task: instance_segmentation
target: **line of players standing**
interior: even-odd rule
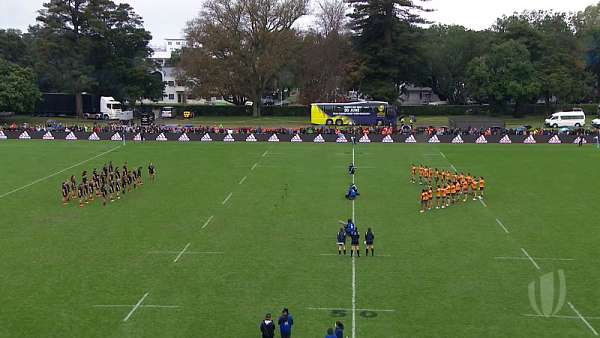
[[[412,163],[411,170],[411,183],[416,183],[418,178],[420,185],[426,184],[428,188],[422,189],[420,196],[421,206],[420,212],[423,213],[427,210],[436,209],[443,209],[457,203],[462,199],[465,203],[470,195],[474,201],[478,199],[484,199],[485,181],[483,177],[473,177],[470,173],[466,174],[430,168],[422,165],[416,166]],[[436,200],[434,206],[434,191]]]
[[[84,208],[84,205],[94,201],[94,196],[101,196],[103,201],[103,205],[106,205],[109,200],[112,202],[121,198],[121,196],[143,185],[142,174],[142,167],[130,170],[126,162],[122,167],[122,172],[118,167],[114,167],[111,160],[108,165],[104,165],[99,174],[94,167],[90,180],[87,171],[82,171],[81,180],[78,185],[75,175],[71,176],[69,181],[64,181],[62,184],[63,205],[67,205],[70,200],[79,200],[79,206]],[[154,181],[156,172],[154,165],[151,162],[148,166],[148,173],[151,181]]]
[[[338,221],[345,226],[340,228],[337,237],[338,255],[346,254],[346,245],[347,237],[350,237],[351,245],[350,257],[355,256],[360,257],[360,233],[352,219],[348,219],[348,222]],[[372,257],[374,254],[374,242],[375,236],[371,228],[369,228],[365,234],[365,240],[366,250],[365,254],[368,256],[370,249]],[[354,201],[359,196],[358,189],[354,183],[352,183],[345,197],[350,200]],[[351,176],[355,176],[356,168],[352,162],[348,168],[348,172]]]

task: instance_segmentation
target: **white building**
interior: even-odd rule
[[[186,39],[166,39],[162,45],[153,47],[153,52],[151,59],[158,63],[160,67],[157,71],[162,77],[162,79],[165,84],[162,100],[159,100],[159,103],[169,104],[186,103],[187,99],[187,88],[178,84],[177,81],[177,70],[170,63],[171,56],[173,52],[185,47],[186,43]]]

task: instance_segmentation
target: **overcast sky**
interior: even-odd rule
[[[459,24],[474,29],[484,29],[490,27],[499,16],[528,9],[553,9],[557,11],[576,11],[583,10],[586,6],[596,4],[599,0],[502,0],[430,0],[426,6],[436,10],[426,15],[431,21],[449,24]],[[136,0],[122,1],[116,0],[116,2],[129,2],[144,19],[146,28],[151,31],[156,43],[160,39],[182,37],[182,30],[186,22],[197,14],[202,2],[201,0]],[[17,28],[25,31],[29,25],[35,23],[36,11],[42,7],[43,0],[0,0],[0,28]]]

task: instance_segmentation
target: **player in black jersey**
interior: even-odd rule
[[[148,170],[149,176],[152,182],[156,179],[155,178],[156,172],[155,167],[151,161],[148,166]]]
[[[62,183],[62,191],[63,201],[63,205],[67,205],[69,200],[69,195],[70,191],[69,190],[69,186],[67,182],[66,181]]]

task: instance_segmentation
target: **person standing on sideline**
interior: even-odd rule
[[[335,326],[335,338],[344,338],[344,326],[342,322],[340,321],[336,321]]]
[[[336,338],[336,336],[334,334],[334,330],[332,328],[328,328],[326,337],[324,338]]]
[[[367,257],[370,249],[371,251],[372,256],[374,256],[374,240],[375,236],[371,228],[368,228],[368,230],[365,234],[366,254]]]
[[[267,313],[264,320],[261,322],[260,329],[262,334],[262,338],[274,338],[275,334],[275,326],[270,313]]]
[[[284,308],[281,315],[278,320],[278,324],[280,329],[281,338],[290,338],[291,336],[292,329],[293,323],[293,318],[291,314],[289,314],[289,310],[286,308]]]

